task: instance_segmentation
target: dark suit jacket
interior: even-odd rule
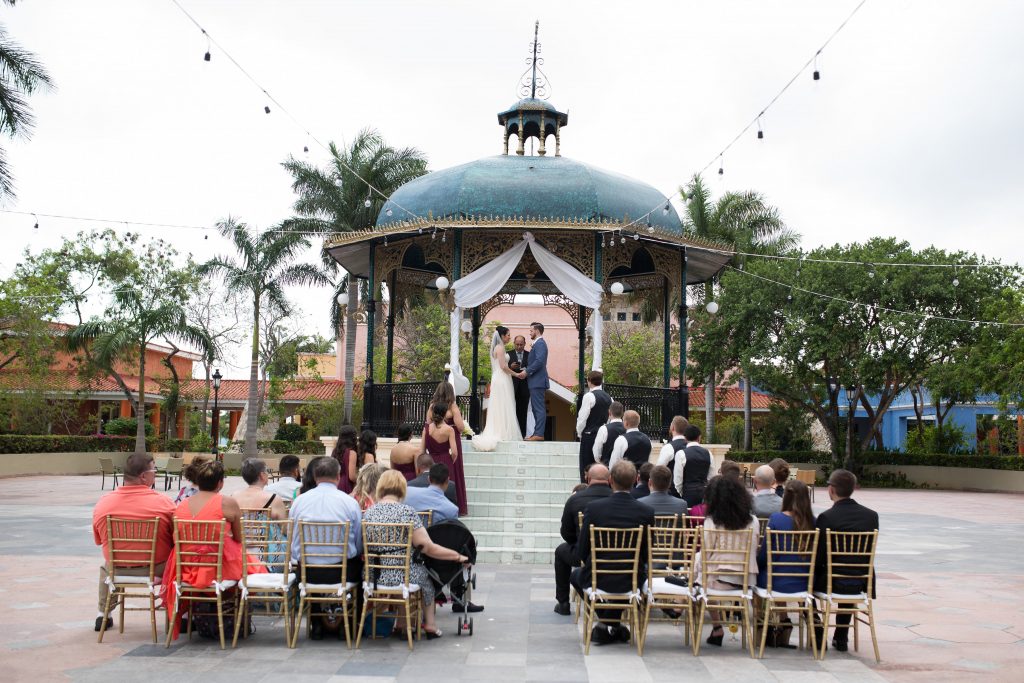
[[[879,518],[877,512],[859,504],[851,498],[836,501],[833,507],[817,516],[816,527],[819,531],[819,538],[815,572],[815,589],[821,591],[827,589],[827,545],[826,530],[855,532],[872,531],[879,528]],[[864,590],[865,586],[863,582],[858,580],[852,580],[844,583],[833,583],[833,591],[845,593],[856,593]],[[833,559],[843,563],[843,556],[839,555]]]
[[[578,513],[585,510],[590,504],[596,500],[610,496],[612,492],[610,486],[606,484],[594,484],[570,496],[566,502],[562,515],[560,532],[564,541],[574,548],[578,541]]]
[[[427,488],[429,485],[428,473],[424,472],[408,482],[407,486],[422,488]],[[457,500],[454,482],[449,481],[445,495],[448,500],[457,505]]]
[[[591,582],[590,551],[590,526],[618,528],[628,528],[642,526],[652,526],[654,522],[654,509],[641,503],[625,492],[616,492],[606,498],[592,502],[586,509],[577,547],[577,557],[583,564],[579,578],[581,585],[589,586]],[[606,578],[597,588],[611,592],[626,592],[630,590],[629,577],[625,575],[615,575]],[[638,576],[638,586],[642,583],[645,573],[642,568],[646,557],[646,531],[641,536],[640,562],[641,566]]]
[[[639,483],[630,490],[630,494],[633,498],[638,499],[649,496],[651,492],[648,484]]]

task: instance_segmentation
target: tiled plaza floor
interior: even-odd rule
[[[764,660],[750,660],[735,641],[720,649],[705,647],[697,659],[681,647],[679,632],[668,625],[652,626],[643,659],[625,645],[596,647],[584,658],[579,633],[571,619],[553,614],[553,575],[550,566],[480,566],[474,600],[487,606],[476,618],[473,637],[455,637],[455,618],[446,608],[438,612],[444,638],[418,644],[411,654],[399,640],[367,642],[356,652],[336,641],[310,642],[302,638],[296,651],[285,648],[280,627],[267,618],[256,618],[257,634],[234,651],[221,651],[209,641],[180,642],[168,650],[150,643],[146,614],[130,614],[124,636],[112,631],[97,645],[93,631],[99,552],[91,538],[91,508],[99,496],[99,477],[28,477],[0,481],[0,679],[14,681],[234,681],[429,681],[433,680],[628,681],[732,680],[737,681],[1024,681],[1024,497],[998,494],[873,490],[858,492],[857,500],[880,511],[882,532],[878,556],[879,598],[876,604],[882,664],[876,664],[866,641],[858,653],[830,653],[821,663],[802,651],[768,651]],[[232,480],[225,490],[240,488],[241,480]],[[827,505],[819,489],[817,509]]]

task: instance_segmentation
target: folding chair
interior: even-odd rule
[[[360,646],[361,638],[368,613],[373,612],[371,628],[375,634],[377,609],[388,605],[403,608],[406,634],[409,649],[413,650],[413,631],[420,640],[420,627],[422,614],[420,586],[411,582],[412,542],[413,523],[401,524],[363,523],[362,528],[364,554],[363,607],[356,638],[356,649]],[[385,571],[398,571],[402,575],[398,585],[380,584],[379,577]]]
[[[432,518],[433,510],[428,510],[424,511],[418,511],[417,513],[419,516],[424,527],[426,528],[431,526],[432,522]]]
[[[826,592],[814,592],[814,597],[823,607],[822,625],[824,629],[819,649],[821,659],[825,656],[828,629],[831,615],[850,614],[854,636],[854,651],[859,650],[859,638],[858,623],[869,625],[876,661],[880,663],[880,654],[876,635],[873,611],[873,588],[874,574],[873,567],[878,531],[862,532],[839,532],[828,529],[826,533],[827,581]],[[861,593],[842,593],[834,589],[853,582],[858,582],[865,587]]]
[[[703,526],[700,566],[699,616],[693,640],[695,656],[699,654],[706,611],[714,611],[722,615],[721,623],[725,629],[736,626],[742,629],[742,642],[748,649],[750,656],[754,656],[752,631],[751,627],[752,595],[748,572],[749,561],[755,541],[750,529],[734,530],[709,529]],[[714,587],[719,581],[735,587],[726,589]],[[734,616],[739,613],[739,620]]]
[[[783,625],[778,614],[798,613],[799,641],[800,648],[805,646],[805,632],[809,634],[809,643],[812,656],[817,658],[815,636],[813,625],[813,601],[812,596],[815,560],[818,540],[818,531],[781,531],[769,529],[764,539],[767,562],[767,580],[765,588],[755,587],[755,594],[764,606],[761,623],[762,629],[758,657],[763,658],[769,627]],[[783,593],[773,589],[778,578],[798,580],[803,589],[796,592]]]
[[[182,600],[188,600],[188,635],[190,640],[194,619],[194,607],[197,602],[214,603],[216,608],[221,650],[225,648],[224,611],[224,592],[236,586],[238,581],[223,579],[224,540],[227,524],[225,520],[190,520],[174,519],[175,563],[175,580],[171,589],[174,606],[170,614],[169,624],[173,625],[180,615]],[[214,572],[211,584],[198,586],[185,582],[182,577],[184,569],[193,569],[199,571]],[[173,629],[169,625],[166,646],[170,647],[173,637]],[[231,598],[234,607],[237,594],[233,594]]]
[[[150,611],[153,643],[157,643],[156,608],[156,599],[160,591],[159,581],[163,578],[155,575],[155,554],[159,524],[159,517],[148,519],[127,519],[107,515],[106,522],[109,556],[106,563],[107,571],[106,584],[109,588],[103,614],[109,614],[112,600],[118,600],[120,605],[119,633],[124,634],[124,611]],[[149,607],[126,607],[126,598],[139,598],[148,599]],[[98,642],[102,642],[107,626],[107,619],[102,619]]]
[[[169,458],[165,467],[162,472],[164,479],[164,491],[170,490],[172,481],[176,478],[180,487],[184,463],[183,458],[172,457]]]
[[[574,624],[578,624],[583,610],[583,604],[582,595],[574,589],[571,585],[570,588],[574,605]],[[577,544],[578,542],[578,536],[582,529],[584,513],[581,510],[577,515],[577,524],[576,528],[577,532]],[[582,566],[581,562],[576,566]]]
[[[354,590],[358,584],[346,580],[348,569],[348,542],[350,531],[350,522],[324,522],[298,521],[292,533],[299,534],[300,556],[299,607],[292,633],[290,647],[296,647],[299,629],[304,614],[306,618],[308,637],[312,629],[312,604],[341,605],[347,647],[351,648],[351,632],[350,621],[354,616]],[[339,581],[330,583],[314,583],[309,580],[308,574],[311,567],[337,575]]]
[[[693,631],[693,570],[696,540],[701,530],[682,527],[655,527],[648,528],[647,563],[648,577],[643,586],[644,604],[640,631],[639,654],[643,654],[649,623],[654,620],[684,625],[684,645],[688,645]],[[665,610],[675,610],[681,612],[681,617],[651,618],[654,609]]]
[[[101,472],[101,490],[105,489],[105,477],[108,475],[112,476],[113,480],[112,490],[117,488],[118,484],[118,477],[122,475],[121,468],[114,465],[112,458],[104,458],[100,457],[99,461]]]
[[[586,607],[584,617],[585,654],[589,654],[593,627],[600,623],[620,623],[623,616],[627,616],[639,654],[641,647],[641,640],[638,633],[639,615],[638,604],[640,597],[637,578],[641,546],[645,527],[625,528],[609,528],[590,526],[591,552],[591,585],[585,589]],[[608,579],[615,577],[628,577],[630,587],[627,592],[609,592],[598,587],[602,583],[607,584]],[[621,618],[614,620],[597,614],[598,610],[617,612]]]
[[[274,521],[266,520],[243,520],[243,537],[242,541],[243,557],[243,574],[240,584],[240,609],[236,619],[232,646],[236,648],[241,624],[246,623],[251,600],[258,600],[264,605],[267,615],[271,613],[269,608],[272,603],[279,603],[278,612],[284,619],[286,645],[291,646],[293,623],[293,615],[289,611],[296,575],[291,569],[290,548],[286,540],[290,524],[289,520]],[[249,573],[251,569],[262,564],[269,573]]]
[[[677,528],[681,526],[681,516],[678,514],[673,514],[669,515],[655,515],[655,527],[666,528]]]

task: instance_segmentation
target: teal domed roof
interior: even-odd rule
[[[543,221],[639,221],[639,225],[646,226],[649,211],[651,226],[675,234],[682,234],[679,216],[663,194],[653,187],[641,181],[564,157],[499,155],[430,173],[413,180],[399,188],[381,210],[375,225],[383,227],[412,218],[458,219],[513,217]]]

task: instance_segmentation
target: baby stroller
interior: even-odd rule
[[[469,558],[469,566],[464,566],[457,562],[440,560],[424,556],[424,564],[435,585],[438,595],[446,586],[454,604],[468,606],[472,591],[476,584],[476,576],[471,569],[476,560],[476,542],[471,532],[462,522],[452,520],[438,523],[427,528],[428,533],[434,543],[453,550]],[[458,620],[458,628],[456,635],[473,634],[473,618],[460,616]]]

